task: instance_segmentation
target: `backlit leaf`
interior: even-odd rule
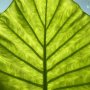
[[[77,4],[72,0],[14,0],[12,4],[10,6],[4,13],[0,14],[0,89],[3,90],[90,90],[90,16],[83,12]]]

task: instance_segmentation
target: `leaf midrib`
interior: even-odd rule
[[[43,90],[48,90],[47,85],[47,67],[46,54],[46,32],[47,26],[46,28],[47,20],[47,0],[46,0],[45,13],[45,20],[44,33],[44,41],[43,54],[43,60],[44,58],[43,63]]]

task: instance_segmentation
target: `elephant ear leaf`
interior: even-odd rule
[[[90,90],[90,16],[83,12],[77,4],[72,0],[14,0],[7,10],[1,14],[0,15],[0,87],[4,90]]]

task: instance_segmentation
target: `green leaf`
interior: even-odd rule
[[[77,4],[72,0],[14,0],[12,4],[10,6],[4,13],[0,14],[0,89],[5,90],[90,90],[90,16],[83,12]]]

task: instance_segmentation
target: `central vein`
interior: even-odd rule
[[[43,50],[44,54],[43,58],[44,56],[43,67],[43,90],[47,90],[47,68],[46,55],[46,28],[47,16],[47,0],[46,1],[45,14],[45,20],[44,33],[44,45]]]

